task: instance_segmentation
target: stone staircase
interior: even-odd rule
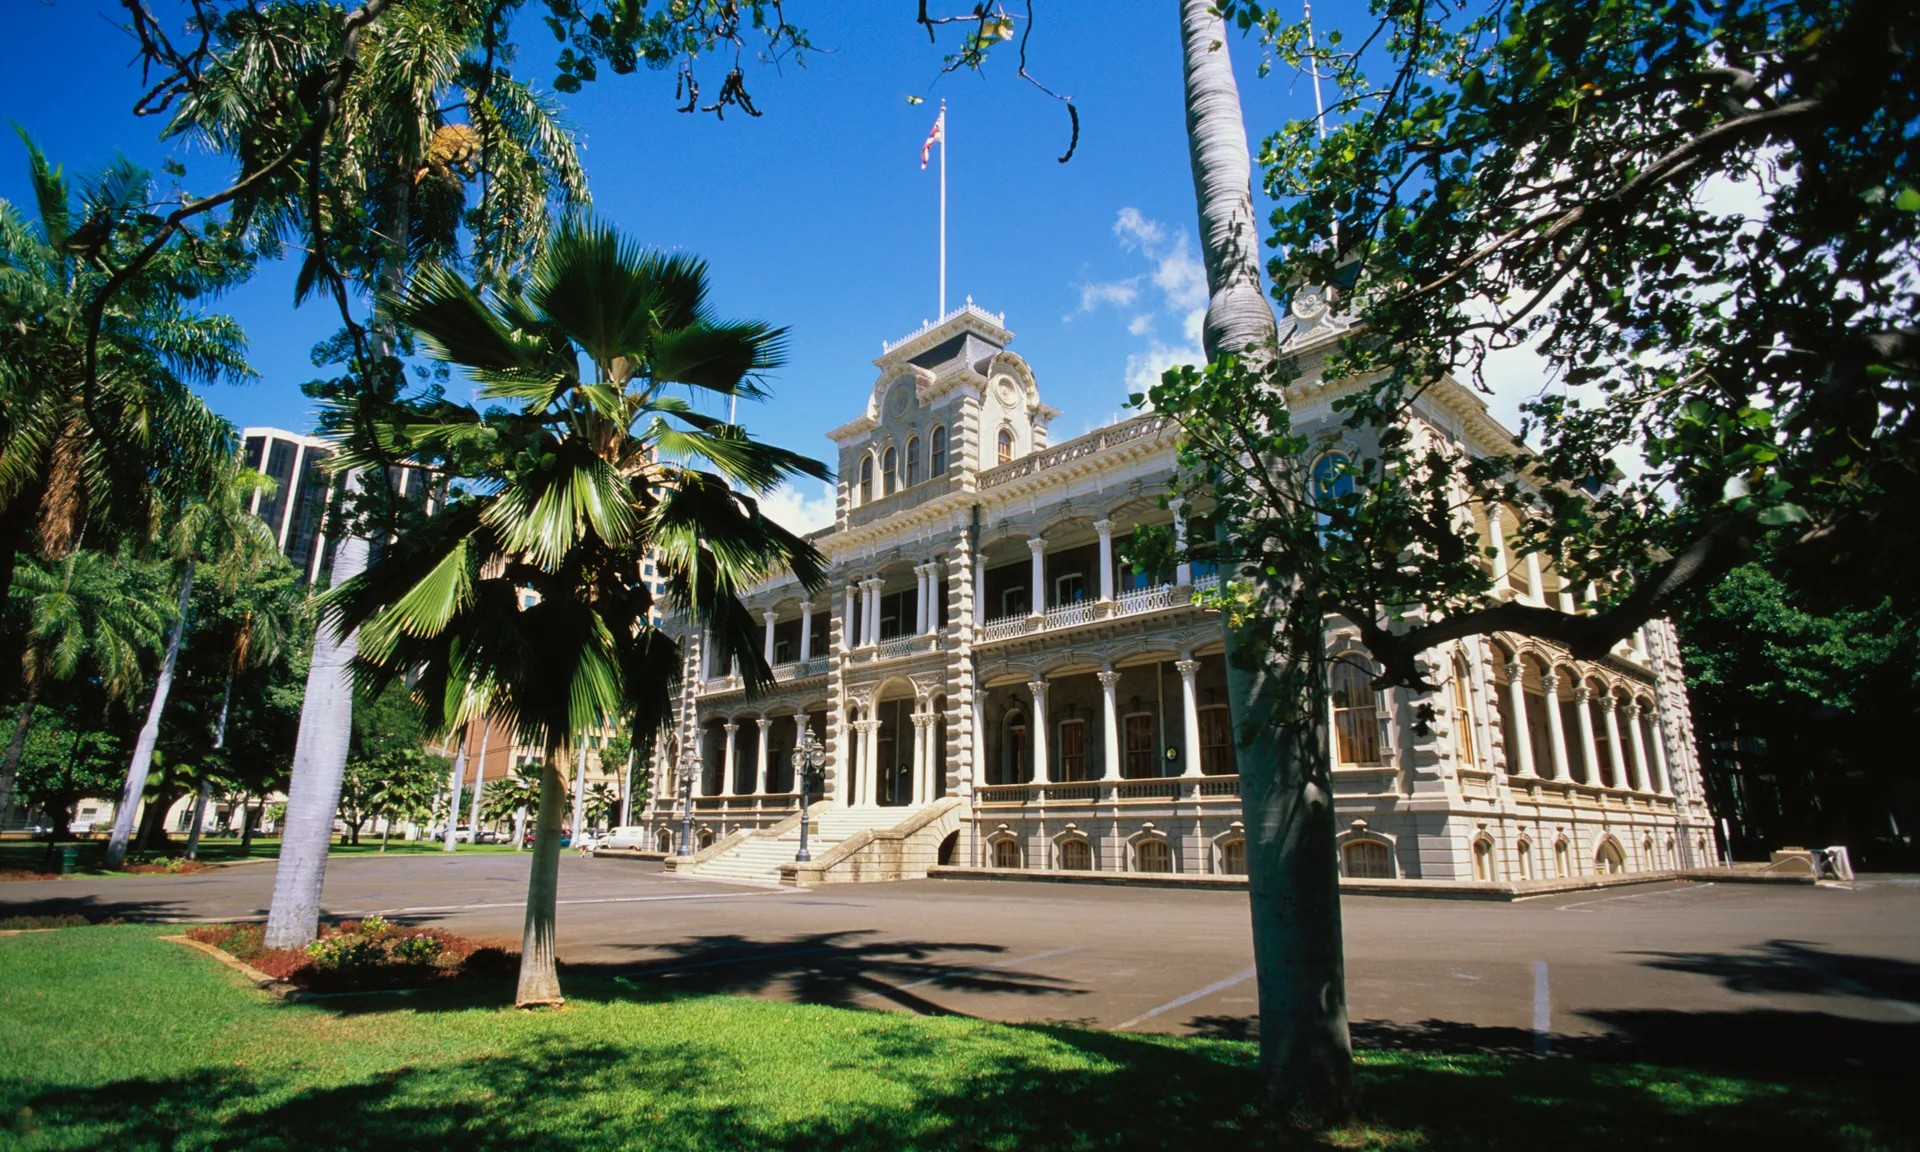
[[[793,865],[800,838],[798,814],[767,828],[730,834],[693,857],[669,859],[668,870],[680,874],[727,879],[781,883],[780,865]],[[847,840],[869,833],[891,828],[910,820],[920,809],[894,807],[849,809],[817,802],[810,808],[813,824],[809,834],[809,854],[816,862]]]

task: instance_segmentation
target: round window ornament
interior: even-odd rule
[[[1297,319],[1310,323],[1319,319],[1328,312],[1328,304],[1325,294],[1320,289],[1304,289],[1294,295],[1289,309]]]

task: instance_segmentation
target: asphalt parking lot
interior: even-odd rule
[[[1518,1051],[1710,1047],[1736,1055],[1755,1045],[1780,1054],[1849,1051],[1849,1059],[1907,1058],[1920,1038],[1920,878],[1870,877],[1852,885],[1781,889],[1738,884],[1666,883],[1501,903],[1354,896],[1344,902],[1350,1009],[1357,1039],[1368,1044]],[[1107,1029],[1250,1036],[1257,1016],[1246,896],[1232,892],[945,881],[776,889],[672,877],[649,862],[567,857],[562,864],[559,952],[568,968],[680,989],[923,1013],[956,1013],[1010,1021],[1069,1022]],[[518,940],[527,856],[472,855],[336,859],[330,866],[324,904],[329,915],[380,914],[479,936]],[[192,875],[0,883],[0,915],[59,912],[169,920],[236,919],[264,914],[274,870],[265,862]]]

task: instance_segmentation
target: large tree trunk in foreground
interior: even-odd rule
[[[316,936],[326,864],[351,736],[353,699],[350,666],[357,651],[357,632],[340,637],[331,620],[323,620],[317,630],[298,735],[265,940],[268,948],[301,948]],[[357,537],[340,541],[331,572],[334,586],[365,570],[369,542]]]
[[[124,863],[133,829],[135,814],[144,791],[184,635],[195,571],[195,561],[190,555],[185,562],[178,600],[176,621],[170,635],[146,719],[140,731],[127,773],[106,855],[107,867],[118,868]]]
[[[535,836],[526,903],[522,955],[516,999],[518,1007],[556,1006],[563,1003],[554,948],[561,830],[567,788],[561,773],[569,751],[564,740],[551,742],[543,765]]]
[[[1260,1070],[1270,1108],[1334,1121],[1352,1112],[1354,1091],[1347,1017],[1333,810],[1324,710],[1316,705],[1325,678],[1318,620],[1289,629],[1257,626],[1237,634],[1223,613],[1231,704],[1248,844],[1249,887],[1260,1016]],[[1259,234],[1251,203],[1249,151],[1228,49],[1229,30],[1212,10],[1213,0],[1181,0],[1181,21],[1190,151],[1209,297],[1202,341],[1210,361],[1229,354],[1260,358],[1277,355],[1277,327],[1260,283]],[[1286,588],[1261,580],[1256,587],[1266,621],[1284,620]],[[1274,644],[1276,634],[1294,641]]]

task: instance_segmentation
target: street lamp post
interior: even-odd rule
[[[800,790],[800,839],[795,863],[806,863],[811,859],[808,847],[809,801],[810,791],[825,761],[826,750],[810,730],[806,730],[790,757],[796,781]]]

